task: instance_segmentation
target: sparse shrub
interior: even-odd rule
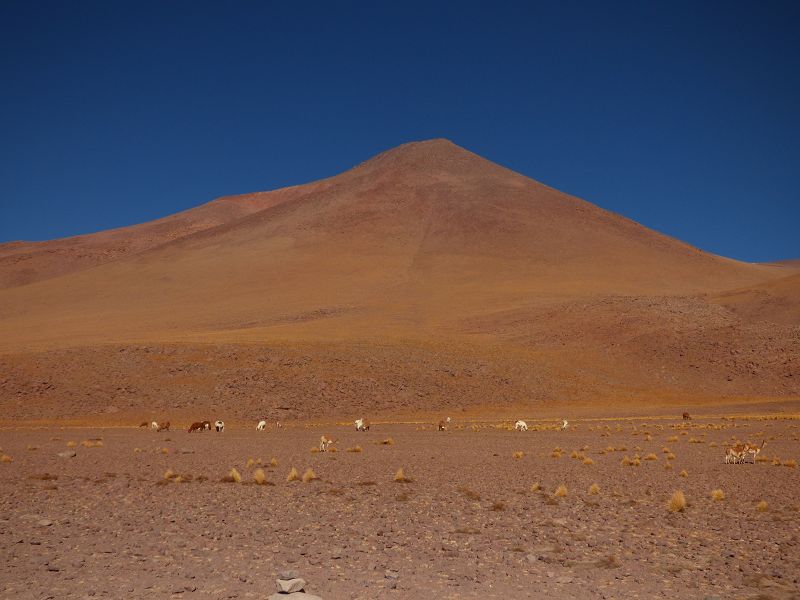
[[[13,459],[10,455],[4,454],[0,457],[0,462],[5,463],[9,463],[13,461]]]
[[[523,458],[525,452],[519,451],[513,453],[513,458],[515,459],[519,459]]]
[[[682,477],[688,477],[688,472],[685,470],[683,470],[678,474]]]
[[[288,475],[287,476],[286,481],[289,482],[296,481],[300,479],[300,477],[299,472],[295,469],[297,468],[292,467]]]
[[[394,481],[398,483],[409,483],[412,481],[411,479],[406,477],[402,468],[399,468],[394,477]]]
[[[362,452],[362,447],[359,445],[352,447],[347,449],[347,452],[358,453]]]
[[[589,488],[588,490],[588,494],[591,495],[598,495],[600,491],[600,487],[597,483],[593,483]]]
[[[222,478],[222,482],[231,483],[241,483],[242,478],[238,471],[233,467],[226,476]]]
[[[783,462],[783,466],[789,467],[791,468],[795,468],[797,464],[795,460],[794,459],[790,459]]]
[[[644,457],[644,460],[651,461],[659,460],[656,454],[652,453],[651,453]]]
[[[467,498],[474,501],[480,501],[481,497],[480,494],[464,486],[462,486],[457,489]]]
[[[761,500],[757,505],[756,507],[758,512],[766,512],[768,508],[768,504],[765,500]]]
[[[497,501],[492,504],[492,505],[490,510],[495,511],[503,511],[507,508],[506,507],[505,503],[501,501]]]
[[[587,457],[585,459],[584,457],[583,464],[586,465],[590,465],[594,464],[593,458]]]
[[[720,501],[724,499],[725,497],[723,490],[719,489],[713,489],[710,494],[711,498],[715,501]]]
[[[687,506],[687,502],[683,492],[680,489],[673,494],[668,503],[668,510],[671,512],[680,512],[684,511]]]
[[[383,445],[394,445],[394,440],[390,437],[386,439],[381,441],[380,444]]]
[[[556,488],[554,495],[557,497],[565,497],[569,494],[567,488],[563,483]]]
[[[267,482],[266,476],[264,470],[259,468],[254,471],[253,476],[254,482],[258,485],[265,485]]]
[[[309,467],[303,475],[302,478],[303,483],[308,483],[317,479],[317,477],[313,470]]]

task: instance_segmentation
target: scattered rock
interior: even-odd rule
[[[180,448],[178,451],[178,453],[183,454],[194,454],[195,451],[193,449],[187,448]]]
[[[301,578],[294,578],[290,579],[277,579],[276,582],[278,592],[286,593],[290,593],[303,591],[306,585],[306,581]]]
[[[36,523],[40,526],[44,527],[48,527],[52,525],[53,524],[52,520],[48,519],[41,519]]]
[[[73,450],[68,450],[66,451],[60,452],[59,451],[58,456],[64,458],[72,458],[77,456],[77,452]]]
[[[276,593],[269,596],[267,600],[322,600],[321,597],[303,592],[295,592],[293,593]]]
[[[295,579],[300,577],[299,571],[291,569],[286,569],[288,570],[283,570],[278,572],[278,579],[288,580]]]

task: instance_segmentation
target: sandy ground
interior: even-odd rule
[[[508,431],[489,424],[460,424],[445,433],[406,424],[380,424],[363,434],[344,426],[296,426],[259,433],[253,427],[229,428],[223,433],[188,434],[185,429],[164,433],[135,428],[1,430],[1,453],[13,459],[0,465],[0,598],[164,597],[264,598],[273,591],[277,571],[296,568],[309,583],[307,590],[328,599],[415,598],[800,598],[799,469],[783,464],[800,458],[800,420],[772,417],[759,419],[604,419],[573,422],[566,432],[540,422],[528,432]],[[724,465],[724,445],[735,439],[767,443],[756,464]],[[311,453],[323,433],[337,438],[336,453]],[[674,491],[683,490],[689,506],[672,514],[666,506]],[[269,484],[255,486],[249,458],[261,460]],[[286,481],[292,466],[302,474],[311,467],[319,479],[307,483]],[[242,483],[220,482],[233,466],[243,475]],[[168,469],[188,480],[182,483],[162,478]],[[400,467],[412,481],[398,484],[393,478]],[[623,458],[641,457],[640,466],[623,466]],[[102,446],[84,447],[80,442],[102,437]],[[724,491],[724,500],[711,500],[714,488]],[[559,485],[566,486],[566,497],[553,495]],[[72,448],[76,457],[58,457]],[[587,491],[596,482],[599,494]]]

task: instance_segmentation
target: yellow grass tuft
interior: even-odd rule
[[[254,471],[253,476],[254,481],[258,485],[264,485],[267,483],[267,479],[264,470],[259,468]]]
[[[794,459],[790,459],[783,462],[783,466],[784,466],[792,468],[796,468],[797,464],[795,460]]]
[[[620,462],[621,465],[624,466],[630,466],[632,463],[631,459],[627,456],[625,456]]]
[[[246,468],[251,468],[256,464],[254,459],[252,458],[247,459]]]
[[[598,495],[600,491],[600,487],[597,483],[593,483],[589,488],[588,490],[588,494],[593,495]]]
[[[394,477],[394,481],[400,483],[409,483],[412,481],[411,479],[406,477],[402,468],[399,468]]]
[[[579,455],[577,451],[575,450],[573,450],[570,455],[570,458],[577,459]]]
[[[631,466],[636,466],[636,467],[640,466],[641,462],[640,458],[637,455],[631,462]]]
[[[223,482],[232,483],[241,483],[242,478],[238,471],[233,467],[228,474],[222,480]]]
[[[668,503],[667,507],[670,512],[681,512],[685,510],[687,506],[687,502],[683,492],[680,489],[673,494]]]
[[[380,444],[383,445],[394,445],[394,440],[390,437],[386,439],[381,441]]]
[[[658,460],[657,454],[651,453],[644,457],[644,460],[649,461],[653,461]]]
[[[766,512],[768,508],[768,504],[765,500],[761,500],[757,505],[756,508],[758,512]]]
[[[773,460],[772,465],[775,466],[780,466],[781,464],[781,460],[777,457],[776,456]]]
[[[540,483],[536,482],[532,484],[531,483],[530,490],[532,493],[538,492],[542,490]]]
[[[561,452],[557,451],[554,450],[551,454],[551,457],[554,458],[561,458],[562,455]]]
[[[711,498],[715,501],[720,501],[724,499],[725,497],[723,490],[719,489],[713,489],[710,494]]]
[[[665,462],[665,470],[670,470],[674,468],[672,463],[667,462],[666,464]]]
[[[515,459],[519,459],[523,458],[524,454],[525,453],[521,451],[517,451],[513,453],[513,458]]]
[[[288,475],[287,476],[286,481],[289,482],[296,481],[300,479],[300,477],[299,472],[295,469],[297,468],[292,467]]]
[[[678,474],[682,477],[688,477],[688,472],[685,470],[683,470]]]
[[[347,452],[357,453],[361,453],[362,451],[362,447],[359,445],[352,447],[347,449]]]
[[[556,488],[554,495],[557,497],[565,497],[569,494],[567,488],[563,483]]]
[[[676,442],[678,441],[678,437],[676,436],[672,436],[666,439],[668,440],[666,441],[671,442]]]
[[[276,458],[272,458],[270,461],[270,465],[271,467],[275,467],[278,465],[278,461]]]
[[[164,454],[169,454],[169,449],[167,447],[163,447],[161,450],[161,453]]]
[[[135,453],[141,453],[142,451],[142,449],[137,447],[132,451]]]
[[[670,452],[664,457],[668,460],[672,460],[676,458],[675,454],[674,454]]]
[[[670,449],[667,447],[665,445],[662,449],[662,453],[667,454],[671,453]]]
[[[5,463],[9,463],[13,461],[12,457],[6,454],[3,454],[0,458],[0,462]]]
[[[317,477],[313,470],[309,467],[305,472],[302,477],[303,484],[304,483],[308,483],[317,479]]]
[[[100,440],[84,440],[81,442],[81,446],[88,448],[98,447],[102,447],[104,443]]]
[[[170,469],[168,469],[163,475],[164,480],[169,480],[173,478],[176,474]]]
[[[310,448],[310,451],[313,455],[313,453],[317,453],[319,452],[319,448],[315,446]]]
[[[71,440],[72,441],[68,441],[66,445],[67,447],[72,448],[77,446],[77,444],[76,442]]]
[[[594,464],[593,458],[587,457],[583,460],[583,464],[586,465],[590,465]]]

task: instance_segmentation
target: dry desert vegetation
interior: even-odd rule
[[[800,410],[800,263],[750,264],[707,253],[492,163],[444,139],[401,145],[331,178],[279,190],[226,197],[147,223],[58,240],[0,243],[0,596],[10,598],[117,597],[265,598],[280,570],[297,571],[308,581],[307,591],[328,598],[789,598],[798,596],[798,414]],[[355,419],[370,419],[369,431],[355,431]]]

